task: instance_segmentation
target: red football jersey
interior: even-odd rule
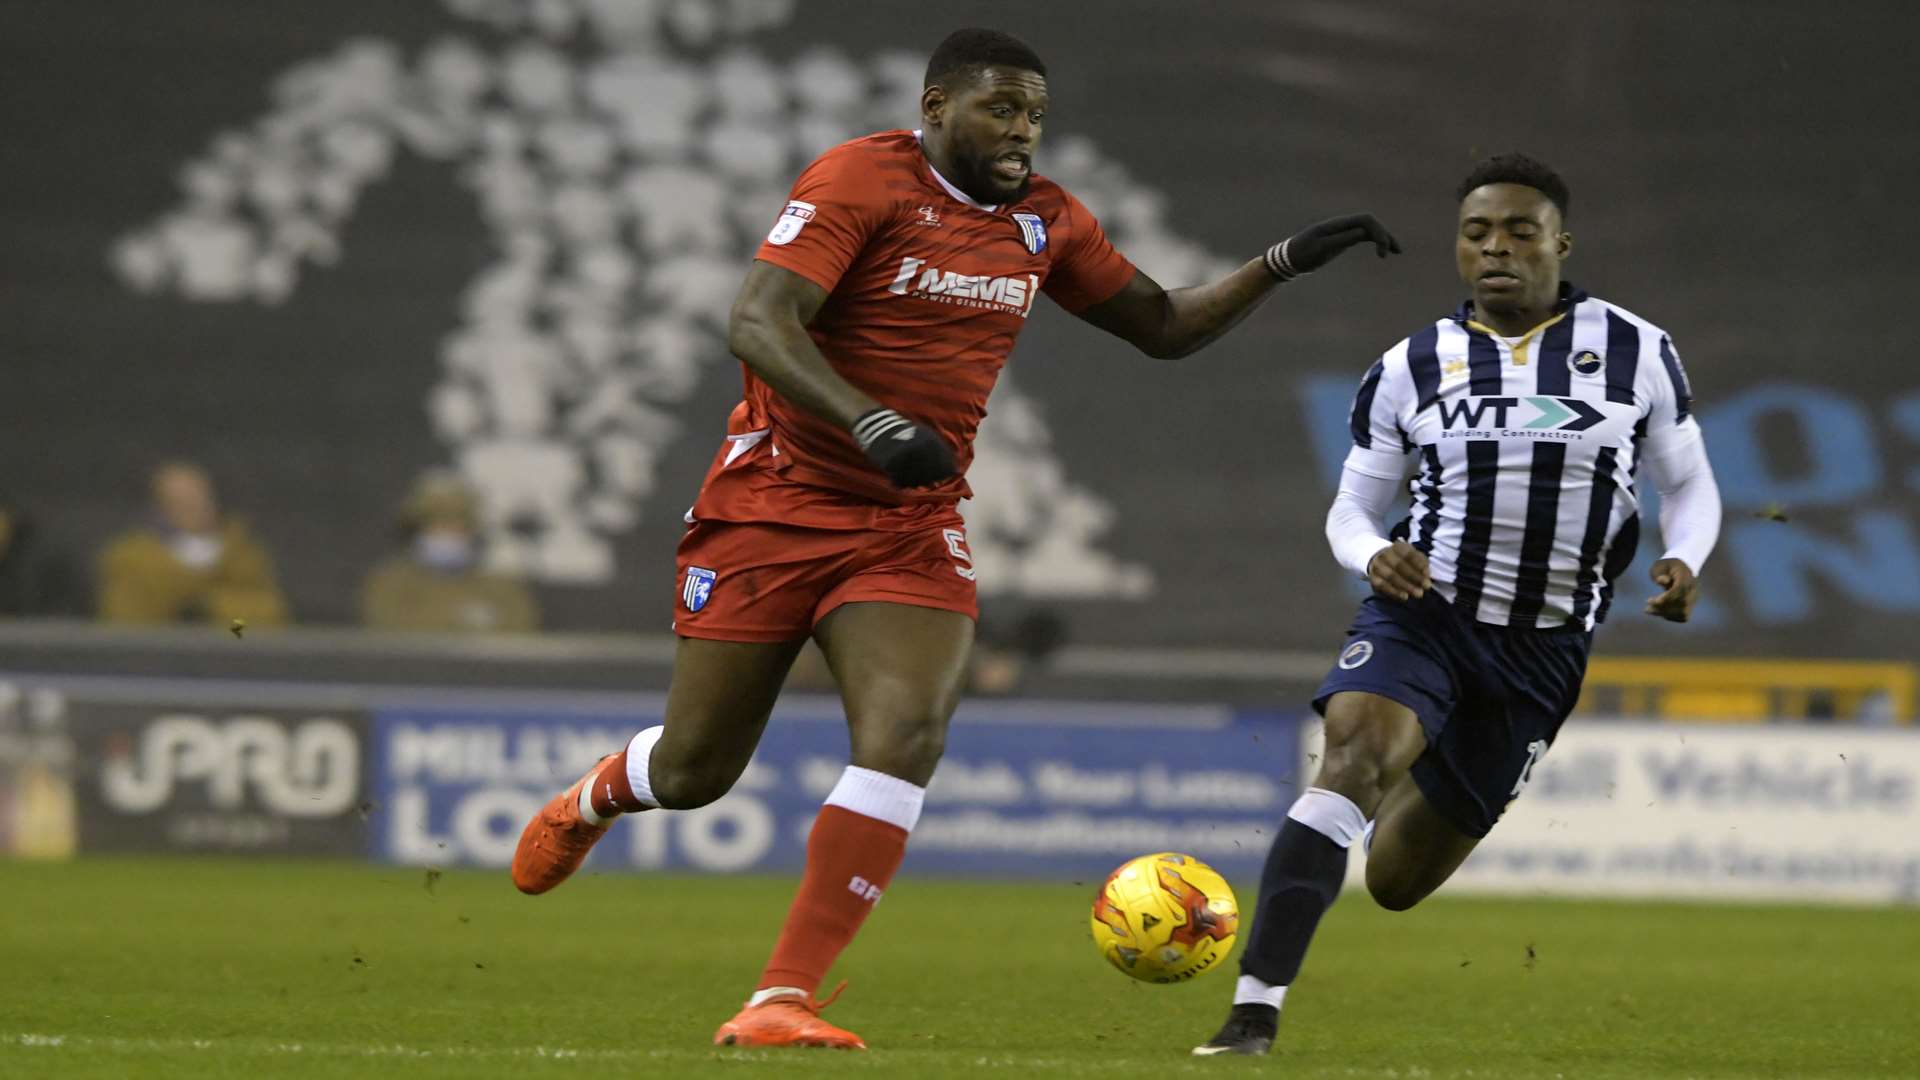
[[[1117,294],[1136,271],[1112,246],[1089,210],[1058,185],[1034,175],[1025,201],[987,209],[938,177],[912,131],[890,131],[851,141],[827,151],[803,172],[757,258],[807,277],[830,293],[808,331],[836,372],[882,404],[934,429],[953,449],[962,475],[929,489],[898,490],[867,460],[850,433],[789,403],[746,369],[743,407],[736,411],[732,433],[768,428],[764,452],[787,479],[890,504],[952,502],[970,494],[963,477],[996,378],[1041,291],[1072,313]]]

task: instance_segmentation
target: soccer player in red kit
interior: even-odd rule
[[[1232,327],[1284,281],[1322,266],[1348,247],[1370,241],[1382,257],[1399,246],[1371,215],[1340,217],[1295,234],[1215,283],[1167,292],[1113,248],[1090,212],[1061,187],[1030,172],[1049,104],[1043,63],[1027,45],[999,31],[958,30],[933,52],[921,101],[922,130],[883,132],[831,148],[803,172],[750,269],[730,315],[729,348],[745,365],[745,392],[692,510],[679,549],[675,628],[680,640],[663,724],[643,730],[546,806],[525,828],[512,864],[514,883],[528,894],[548,891],[575,871],[618,813],[701,807],[725,794],[748,763],[791,664],[809,636],[818,643],[844,696],[852,760],[811,828],[804,878],[756,992],[714,1038],[725,1045],[865,1048],[859,1037],[821,1019],[814,992],[891,880],[918,818],[962,684],[976,619],[975,578],[957,502],[971,494],[963,478],[995,378],[1042,292],[1071,313],[1157,357],[1186,356]]]

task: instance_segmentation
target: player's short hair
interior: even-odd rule
[[[1477,164],[1457,188],[1456,201],[1464,200],[1467,195],[1481,186],[1498,183],[1509,183],[1533,188],[1547,197],[1560,212],[1564,222],[1569,212],[1570,192],[1566,182],[1550,166],[1528,155],[1516,152],[1492,156]]]
[[[1014,36],[997,30],[970,28],[953,31],[937,46],[929,60],[924,86],[943,84],[959,75],[971,76],[986,67],[1001,66],[1031,71],[1044,77],[1047,71],[1044,63],[1030,46]]]

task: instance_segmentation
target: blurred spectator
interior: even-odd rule
[[[99,614],[106,621],[125,623],[210,622],[223,626],[238,618],[255,627],[284,625],[289,619],[287,603],[277,583],[269,554],[240,521],[220,514],[211,480],[203,468],[186,461],[165,462],[151,473],[152,518],[149,524],[124,533],[107,547],[100,559]]]
[[[999,696],[1012,694],[1021,690],[1029,676],[1044,670],[1051,658],[1066,642],[1068,633],[1066,621],[1056,612],[1037,608],[1006,622],[983,618],[979,624],[969,672],[968,691],[974,694]]]
[[[80,615],[85,613],[85,603],[78,576],[64,554],[44,544],[34,521],[21,505],[4,493],[0,493],[0,617],[31,615]]]
[[[458,632],[530,632],[538,629],[539,615],[534,596],[523,582],[479,569],[479,507],[477,495],[454,473],[435,469],[422,476],[404,507],[400,531],[407,548],[378,564],[364,582],[361,600],[364,625],[373,629]]]

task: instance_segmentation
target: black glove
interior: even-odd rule
[[[865,455],[898,487],[911,488],[931,486],[953,477],[957,471],[952,451],[933,431],[888,408],[877,408],[860,415],[851,431]]]
[[[1282,281],[1314,271],[1327,264],[1348,248],[1364,242],[1373,242],[1379,257],[1384,258],[1390,253],[1400,253],[1402,249],[1397,240],[1371,214],[1355,214],[1327,220],[1309,227],[1268,249],[1263,259],[1269,271]]]

